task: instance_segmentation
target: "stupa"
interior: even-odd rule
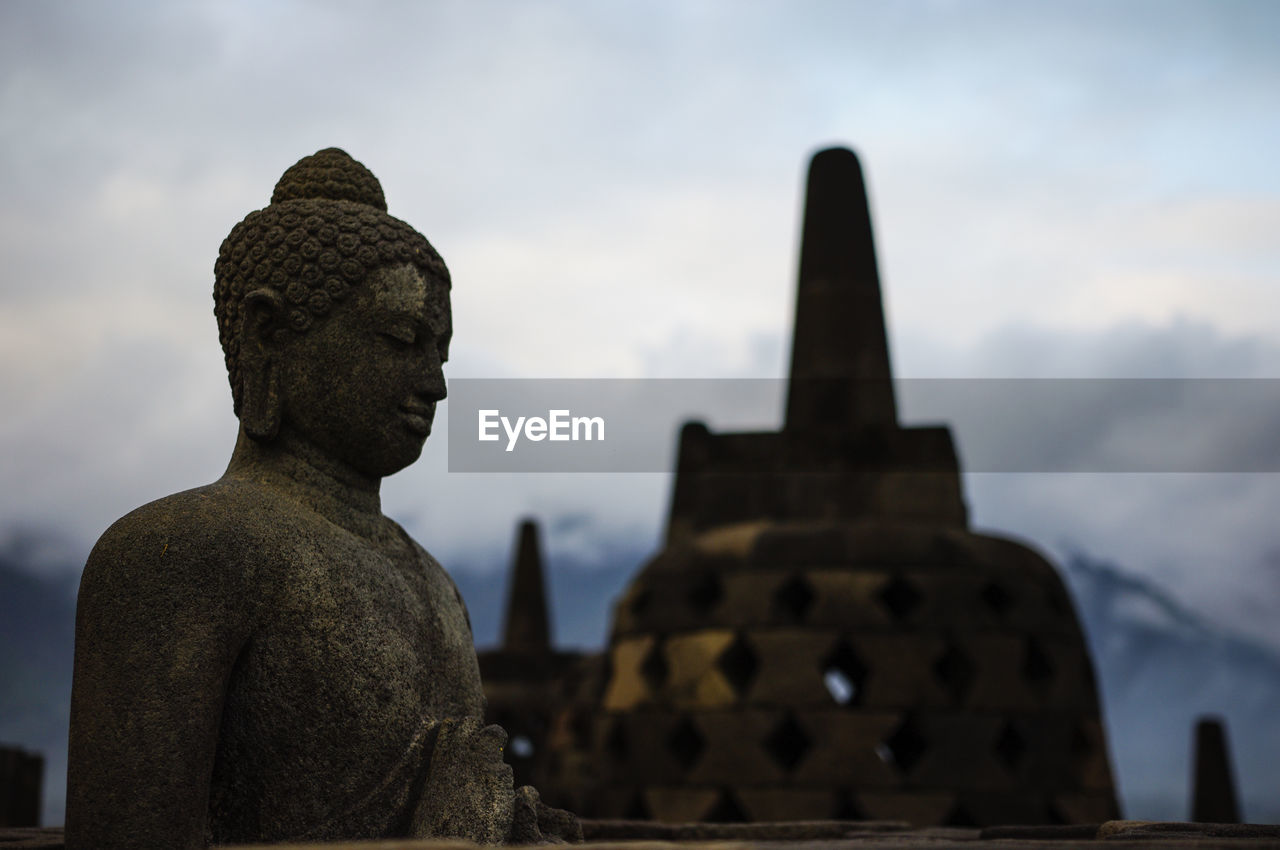
[[[956,452],[947,427],[902,427],[898,423],[868,203],[859,161],[849,149],[829,149],[813,157],[808,178],[789,389],[784,427],[778,432],[715,434],[696,422],[683,427],[665,545],[638,573],[616,605],[593,735],[590,816],[682,822],[871,818],[951,825],[1097,823],[1118,815],[1092,664],[1073,604],[1052,564],[1027,545],[969,530]]]
[[[477,653],[486,700],[486,721],[503,725],[509,735],[504,754],[517,783],[541,782],[550,790],[540,791],[543,800],[577,811],[585,808],[591,753],[591,724],[599,679],[600,656],[553,648],[551,636],[551,619],[537,522],[526,518],[518,527],[513,555],[501,645]]]

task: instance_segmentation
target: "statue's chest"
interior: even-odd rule
[[[286,728],[299,740],[343,742],[342,750],[357,742],[370,749],[397,748],[426,719],[481,714],[483,705],[475,653],[465,613],[452,584],[437,563],[414,548],[388,554],[348,535],[321,536],[293,553],[263,594],[257,632],[244,651],[231,697],[253,709],[257,723]]]

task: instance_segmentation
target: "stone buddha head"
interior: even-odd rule
[[[341,150],[329,147],[303,159],[283,173],[268,206],[245,217],[224,240],[215,267],[215,310],[236,412],[245,435],[261,445],[289,444],[296,450],[319,455],[371,480],[391,474],[416,461],[431,429],[436,403],[446,397],[443,370],[451,335],[450,276],[442,259],[422,235],[388,213],[381,186],[372,173]]]

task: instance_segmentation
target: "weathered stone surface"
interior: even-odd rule
[[[1235,839],[1266,840],[1269,846],[1280,846],[1280,825],[1264,824],[1128,821],[1117,820],[1106,822],[1100,826],[1096,837],[1102,839],[1144,839],[1167,840]]]
[[[673,842],[716,841],[816,841],[841,839],[851,832],[870,834],[888,834],[904,832],[911,828],[906,822],[830,820],[742,823],[699,823],[669,824],[647,821],[600,820],[583,820],[584,838],[594,845],[607,841],[640,840]]]
[[[580,822],[587,843],[581,850],[796,850],[1039,850],[1067,850],[1121,845],[1128,848],[1184,847],[1188,850],[1242,850],[1280,847],[1280,826],[1249,824],[1213,824],[1116,821],[1099,824],[989,827],[981,830],[969,828],[912,828],[905,822],[837,820],[777,823],[712,823],[666,824],[649,821],[587,821]],[[466,850],[477,846],[471,842],[436,840],[385,840],[377,841],[245,846],[244,850],[288,847],[292,850]],[[62,829],[0,829],[0,847],[22,850],[63,850]]]
[[[1086,840],[1095,838],[1101,824],[1085,824],[1007,826],[999,826],[984,828],[979,837],[984,840],[1023,839],[1050,840]]]
[[[437,561],[380,511],[380,481],[418,458],[445,390],[443,371],[451,335],[448,271],[424,237],[388,214],[377,179],[343,152],[332,148],[303,159],[281,178],[271,205],[244,218],[224,241],[215,269],[215,309],[241,431],[226,474],[216,482],[145,505],[118,521],[98,540],[85,569],[79,593],[68,777],[67,844],[69,848],[199,847],[205,844],[447,835],[485,843],[536,838],[540,824],[553,822],[531,792],[513,790],[510,768],[502,761],[503,730],[483,723],[484,699],[467,615],[455,585]]]
[[[29,827],[25,828],[10,828],[0,827],[0,846],[8,850],[64,850],[64,831],[62,827],[46,828]]]

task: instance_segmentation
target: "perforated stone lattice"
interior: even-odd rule
[[[669,677],[669,668],[664,655],[660,638],[650,650],[641,665],[640,672],[652,692],[660,692]]]
[[[1003,726],[1000,733],[992,749],[1009,770],[1016,770],[1020,765],[1027,750],[1027,743],[1025,739],[1017,730],[1014,724],[1007,721]]]
[[[618,762],[625,762],[630,753],[630,748],[624,725],[621,720],[614,720],[610,725],[610,730],[605,740],[605,750],[612,759]]]
[[[787,711],[763,741],[763,745],[778,766],[789,773],[803,760],[813,744],[813,740],[798,721],[793,713]]]
[[[704,751],[706,744],[705,738],[699,731],[697,727],[688,717],[682,719],[666,739],[666,746],[671,755],[681,766],[686,771],[693,767]]]
[[[782,617],[795,621],[802,621],[814,602],[814,592],[812,587],[802,575],[794,575],[788,579],[774,591],[772,599],[775,611]]]
[[[759,664],[757,655],[750,645],[749,641],[739,634],[730,645],[717,657],[716,665],[733,688],[739,697],[746,695],[759,669]]]
[[[858,654],[853,650],[848,642],[842,639],[838,641],[832,651],[822,662],[825,684],[837,704],[855,706],[860,704],[864,686],[868,675],[869,669]]]
[[[975,667],[968,655],[954,644],[949,642],[945,651],[934,663],[932,669],[935,677],[957,704],[963,703],[975,678]]]
[[[893,765],[899,769],[904,776],[908,776],[928,748],[929,743],[922,733],[913,715],[907,714],[891,735],[883,743]]]
[[[822,793],[809,804],[824,817],[918,817],[927,810],[933,823],[987,822],[1000,813],[999,793],[1020,795],[1016,815],[1043,822],[1111,814],[1113,803],[1104,762],[1089,730],[1097,718],[1091,671],[1071,608],[1051,601],[1063,597],[1052,575],[1020,581],[998,565],[971,567],[964,572],[929,564],[823,564],[783,570],[758,569],[665,571],[641,576],[620,604],[614,642],[647,636],[643,655],[629,665],[616,656],[610,675],[642,694],[634,708],[604,726],[597,753],[609,766],[602,787],[617,788],[612,808],[600,808],[598,816],[670,817],[677,799],[681,813],[752,818],[752,805],[765,812],[768,794]],[[673,680],[672,642],[694,638],[713,651],[699,667],[686,656],[681,681]],[[1037,720],[1046,709],[1091,722],[1067,722],[1058,733]],[[813,754],[825,747],[842,747],[839,772]],[[704,786],[702,776],[736,784]],[[986,788],[978,800],[966,795],[969,787]],[[925,798],[952,802],[921,809]]]
[[[715,803],[702,819],[708,822],[715,823],[736,823],[747,822],[751,820],[743,809],[738,803],[732,791],[728,789],[722,789],[716,799]]]
[[[895,575],[885,586],[879,594],[879,599],[895,620],[900,622],[907,621],[920,604],[922,595],[913,583],[903,578],[899,575]]]
[[[707,573],[699,578],[694,584],[688,595],[688,602],[695,612],[701,615],[709,614],[719,603],[723,597],[723,587],[719,577],[712,573]]]

